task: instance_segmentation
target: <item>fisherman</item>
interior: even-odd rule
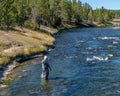
[[[48,80],[49,72],[51,69],[51,68],[47,61],[48,59],[47,55],[46,57],[45,55],[44,57],[41,63],[42,63],[42,71],[41,78],[46,79],[44,80]]]

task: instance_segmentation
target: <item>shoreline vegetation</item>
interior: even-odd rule
[[[55,39],[53,35],[58,33],[62,30],[74,28],[88,27],[101,26],[105,26],[111,24],[110,22],[114,19],[114,18],[119,19],[120,15],[120,10],[110,10],[106,9],[103,7],[97,9],[93,9],[88,3],[83,3],[79,0],[6,0],[2,0],[0,3],[0,32],[0,78],[3,77],[7,78],[7,74],[10,72],[5,73],[4,77],[4,71],[11,69],[12,70],[16,65],[12,67],[9,68],[8,66],[12,61],[16,60],[16,62],[21,62],[27,60],[31,58],[35,58],[33,57],[37,54],[43,53],[42,54],[46,53],[48,49],[54,45]],[[1,78],[0,80],[0,84],[2,82]]]

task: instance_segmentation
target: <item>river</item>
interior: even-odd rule
[[[49,60],[49,62],[52,68],[52,70],[50,73],[49,80],[45,81],[40,78],[41,70],[41,66],[40,62],[42,58],[38,58],[24,62],[23,66],[21,66],[13,70],[14,73],[16,73],[15,78],[9,85],[8,88],[1,88],[0,91],[0,96],[120,96],[120,30],[119,28],[109,27],[102,27],[98,28],[90,28],[74,29],[68,30],[59,34],[56,35],[55,49],[51,50],[48,54]]]

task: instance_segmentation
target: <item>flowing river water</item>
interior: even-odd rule
[[[119,29],[112,27],[103,27],[99,28],[92,28],[74,29],[66,31],[56,35],[55,49],[51,50],[48,55],[49,59],[49,62],[52,68],[52,70],[50,73],[49,80],[45,81],[40,78],[41,70],[41,61],[42,57],[32,60],[25,62],[25,64],[13,70],[14,73],[16,73],[15,78],[9,85],[8,88],[1,88],[0,91],[0,96],[120,96],[120,29],[118,28]]]

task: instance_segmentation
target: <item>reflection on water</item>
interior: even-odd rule
[[[105,27],[103,28],[93,28],[79,29],[69,30],[69,31],[56,36],[57,40],[55,44],[55,49],[49,52],[48,57],[49,55],[49,62],[52,67],[52,71],[50,73],[49,80],[45,81],[40,78],[41,70],[41,66],[40,62],[42,58],[38,58],[30,61],[25,62],[28,64],[15,69],[14,72],[16,72],[15,80],[11,83],[9,87],[5,89],[0,89],[0,96],[119,96],[120,94],[120,51],[119,53],[120,47],[120,29],[116,29],[111,27]]]

